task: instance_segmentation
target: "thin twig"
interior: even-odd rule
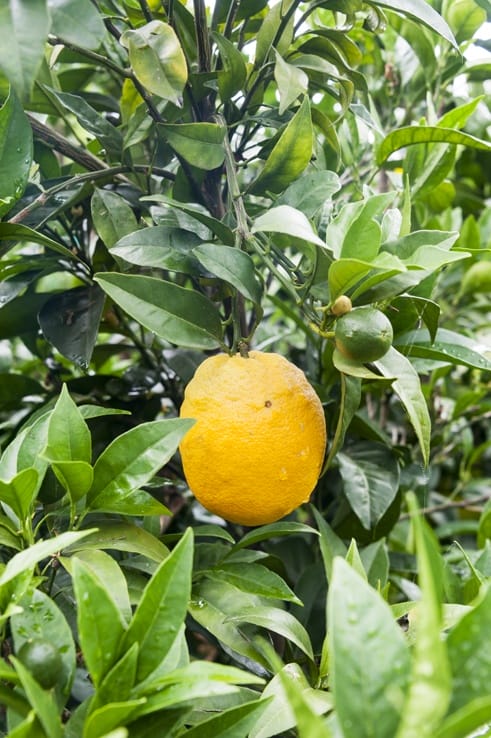
[[[421,508],[419,512],[423,515],[430,515],[437,512],[455,508],[468,508],[484,504],[491,499],[491,494],[487,494],[473,499],[458,501],[449,501],[425,508]],[[407,520],[411,518],[410,513],[404,513],[399,518],[399,520]]]

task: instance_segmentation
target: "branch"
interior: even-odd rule
[[[71,160],[80,164],[89,171],[99,171],[105,168],[109,168],[105,162],[86,150],[72,144],[61,134],[45,125],[38,120],[31,114],[27,113],[34,135],[49,147],[57,151]]]

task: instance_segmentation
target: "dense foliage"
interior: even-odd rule
[[[280,0],[193,0],[4,0],[0,7],[0,570],[0,732],[13,738],[141,738],[148,736],[351,738],[453,738],[491,734],[491,587],[491,425],[491,260],[489,42],[478,35],[491,12],[490,0]],[[329,441],[325,469],[310,502],[281,522],[247,530],[204,511],[186,487],[177,449],[192,421],[177,418],[185,386],[206,355],[248,347],[282,353],[304,370],[325,406]],[[341,351],[339,323],[349,308],[370,308],[379,325],[392,324],[382,351]]]

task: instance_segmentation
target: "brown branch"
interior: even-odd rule
[[[420,509],[420,514],[425,515],[429,515],[433,513],[455,508],[470,508],[477,505],[481,505],[486,503],[491,499],[491,495],[483,495],[473,499],[458,501],[450,501],[436,505]],[[399,520],[407,520],[411,518],[411,516],[408,512],[399,517]]]
[[[68,158],[80,164],[89,171],[99,171],[102,169],[109,168],[106,163],[86,150],[72,144],[61,134],[37,120],[32,114],[27,113],[34,135],[50,148],[52,148]]]

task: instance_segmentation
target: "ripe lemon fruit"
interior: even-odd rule
[[[385,355],[391,346],[393,338],[393,330],[390,321],[380,310],[370,307],[358,307],[343,315],[337,320],[335,328],[335,345],[339,352],[348,359],[364,363],[375,361]]]
[[[248,356],[219,354],[208,358],[200,365],[186,389],[180,417],[196,419],[196,423],[183,438],[180,449],[185,476],[190,489],[205,508],[228,521],[248,526],[262,525],[276,521],[307,501],[319,477],[326,447],[326,428],[322,404],[301,370],[279,354],[250,351]]]

